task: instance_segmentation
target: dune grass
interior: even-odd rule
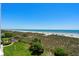
[[[15,43],[11,45],[9,44],[8,43],[9,46],[4,45],[7,47],[4,47],[4,48],[3,52],[4,50],[4,55],[7,56],[30,56],[31,54],[31,52],[29,50],[29,43],[30,45],[32,41],[35,37],[36,38],[40,39],[42,44],[43,44],[44,52],[42,55],[43,56],[47,56],[54,55],[54,52],[56,48],[64,48],[66,52],[67,52],[69,56],[79,56],[79,38],[65,37],[66,36],[52,35],[44,36],[43,34],[35,33],[29,33],[17,32],[13,32],[13,34],[16,34],[16,38],[15,36],[14,38],[19,41],[15,42],[13,42]],[[4,43],[11,39],[8,38],[0,38],[5,41],[3,41]]]

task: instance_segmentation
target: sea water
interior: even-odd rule
[[[14,31],[25,31],[32,32],[30,31],[41,32],[47,32],[54,33],[52,32],[61,33],[70,33],[79,34],[79,30],[48,30],[36,29],[17,29]]]

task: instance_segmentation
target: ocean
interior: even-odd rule
[[[31,31],[38,32],[48,32],[53,33],[51,32],[62,33],[70,33],[79,34],[79,30],[48,30],[36,29],[14,29],[14,31],[24,31],[33,32]]]

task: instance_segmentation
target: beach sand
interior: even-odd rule
[[[71,33],[67,33],[55,32],[43,32],[31,31],[18,31],[21,32],[27,32],[38,33],[45,34],[45,36],[50,35],[55,35],[64,36],[68,37],[79,38],[79,34]]]

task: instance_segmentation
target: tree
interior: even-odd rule
[[[32,53],[30,54],[35,55],[41,55],[44,51],[43,47],[40,40],[36,38],[32,41],[32,43],[30,47],[30,51],[32,51]]]
[[[66,56],[67,54],[63,48],[56,48],[55,52],[54,53],[55,56]]]

